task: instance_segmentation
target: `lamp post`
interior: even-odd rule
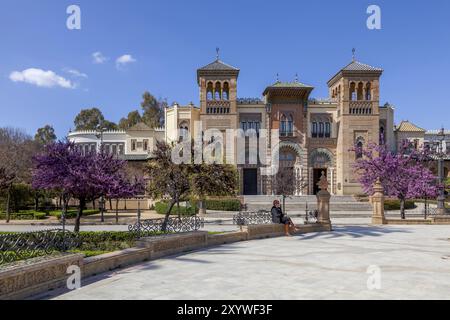
[[[441,187],[439,191],[439,195],[437,199],[437,214],[440,215],[444,215],[446,214],[445,203],[445,188],[443,187],[444,183],[444,166],[443,168],[445,154],[444,153],[444,149],[443,145],[446,137],[444,128],[442,128],[439,132],[437,136],[438,136],[439,146],[437,151],[438,155],[438,169],[439,183]]]
[[[103,153],[103,134],[107,129],[99,125],[97,129],[98,134],[96,135],[98,139],[99,137],[100,139],[100,153]],[[101,216],[101,220],[102,224],[105,220],[104,218],[105,202],[104,195],[102,195],[99,202]]]

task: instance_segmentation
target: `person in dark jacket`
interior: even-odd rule
[[[284,224],[285,228],[285,232],[286,236],[291,236],[290,231],[289,233],[289,228],[296,228],[294,224],[290,218],[282,212],[281,206],[279,201],[276,200],[273,202],[273,206],[271,210],[272,220],[273,223],[278,224]]]

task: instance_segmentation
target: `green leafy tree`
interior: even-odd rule
[[[226,196],[235,194],[237,183],[237,175],[233,167],[227,165],[209,164],[199,164],[187,163],[175,164],[172,160],[172,147],[166,143],[158,141],[152,159],[150,160],[146,169],[148,183],[147,188],[148,194],[155,199],[167,197],[170,199],[162,228],[166,229],[169,217],[176,203],[179,207],[179,202],[194,197],[203,199],[207,196]]]
[[[11,207],[11,199],[13,195],[15,184],[30,184],[31,180],[32,156],[39,150],[40,146],[28,135],[20,129],[12,128],[0,128],[0,185],[6,194],[6,203],[7,223],[10,219]]]
[[[113,130],[117,129],[117,125],[111,121],[105,120],[104,116],[101,111],[97,108],[87,109],[81,110],[79,114],[76,117],[74,121],[75,128],[77,131],[88,130],[96,130],[100,128],[104,128],[107,130]]]
[[[103,120],[103,124],[102,122],[101,128],[103,128],[107,130],[118,130],[118,125],[116,123],[106,120],[104,122]]]
[[[38,129],[35,135],[35,141],[41,145],[44,146],[50,143],[52,143],[56,141],[57,137],[55,133],[55,131],[53,127],[49,125],[45,125],[47,126]]]
[[[208,164],[204,163],[200,165],[194,165],[193,172],[191,179],[191,195],[202,202],[201,209],[201,213],[206,214],[205,202],[206,198],[212,196],[231,196],[236,194],[236,187],[238,184],[238,175],[236,170],[232,165],[216,164]]]
[[[152,128],[161,127],[164,122],[164,109],[167,105],[167,101],[160,99],[156,99],[153,95],[146,91],[143,95],[143,100],[141,103],[141,107],[143,111],[142,121]]]
[[[126,118],[122,118],[119,123],[119,128],[122,130],[126,130],[141,122],[142,120],[142,118],[139,112],[140,111],[135,110],[135,111],[130,112]]]

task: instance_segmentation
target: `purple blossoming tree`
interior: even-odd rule
[[[362,185],[365,192],[371,196],[373,193],[373,185],[379,177],[382,183],[386,196],[395,197],[400,200],[401,218],[405,220],[405,202],[407,199],[420,198],[424,197],[427,198],[435,197],[438,192],[438,187],[436,178],[427,167],[428,154],[425,149],[420,151],[413,149],[410,143],[404,142],[398,153],[392,153],[384,146],[380,146],[375,144],[371,144],[365,149],[355,150],[363,156],[355,162],[354,168],[359,174],[359,181]]]
[[[70,142],[57,142],[46,146],[44,152],[34,158],[35,167],[34,165],[32,184],[34,188],[46,190],[56,190],[60,192],[64,203],[64,210],[67,210],[68,203],[71,197],[79,200],[79,208],[75,223],[75,232],[79,231],[82,214],[87,202],[97,199],[101,196],[106,196],[114,191],[118,194],[119,184],[125,183],[124,174],[125,162],[103,153],[83,154]],[[127,189],[127,194],[130,195],[137,191],[127,184],[123,187]]]

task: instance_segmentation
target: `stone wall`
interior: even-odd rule
[[[0,300],[22,299],[38,293],[57,288],[65,285],[68,278],[67,269],[69,266],[76,265],[82,268],[83,264],[83,254],[64,254],[59,256],[42,257],[21,261],[6,267],[0,268]]]
[[[180,234],[174,234],[157,237],[143,238],[137,242],[137,247],[83,259],[83,254],[63,254],[55,256],[38,258],[22,261],[12,265],[0,267],[0,300],[22,299],[57,288],[64,287],[69,276],[66,269],[72,265],[80,266],[82,279],[95,275],[143,262],[157,259],[163,257],[225,244],[256,239],[284,236],[284,226],[276,224],[267,225],[257,225],[242,227],[242,231],[217,234],[212,234],[202,231]],[[327,224],[300,225],[298,233],[331,231],[331,225]]]

